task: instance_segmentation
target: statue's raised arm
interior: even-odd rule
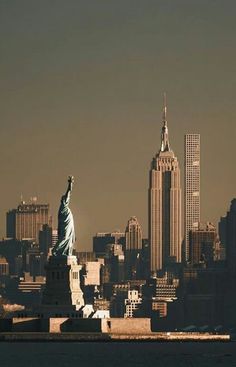
[[[64,198],[65,201],[68,205],[70,201],[70,197],[72,190],[74,182],[74,178],[73,176],[69,176],[68,179],[68,185],[67,190],[65,194],[62,198]]]
[[[58,240],[52,251],[53,256],[71,256],[73,251],[73,247],[75,240],[74,222],[72,213],[69,207],[71,193],[74,182],[73,176],[69,176],[68,181],[68,186],[65,194],[62,196],[58,214]]]

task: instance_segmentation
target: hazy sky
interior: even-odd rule
[[[91,249],[91,236],[98,231],[123,230],[130,216],[136,215],[147,235],[147,203],[148,173],[152,157],[159,150],[162,107],[162,92],[167,91],[168,109],[168,120],[171,145],[178,158],[183,173],[183,149],[184,133],[201,133],[201,205],[202,219],[217,222],[220,216],[225,214],[231,199],[236,196],[236,105],[235,101],[236,93],[236,2],[232,0],[143,0],[0,0],[0,69],[1,75],[0,92],[1,180],[0,235],[5,237],[5,214],[8,209],[16,207],[22,193],[25,200],[32,196],[38,196],[40,202],[50,202],[56,225],[56,216],[61,194],[65,188],[67,176],[72,173],[76,179],[71,206],[75,218],[79,249]]]

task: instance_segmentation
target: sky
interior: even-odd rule
[[[76,226],[77,246],[78,250],[92,250],[92,237],[96,232],[124,230],[129,217],[136,215],[143,229],[143,235],[147,237],[147,206],[148,174],[152,157],[159,151],[162,116],[163,91],[167,93],[168,123],[171,146],[179,160],[182,173],[183,169],[184,133],[201,133],[201,220],[217,223],[219,219],[229,208],[230,202],[236,195],[236,167],[235,163],[236,147],[236,50],[235,46],[236,26],[236,2],[228,0],[56,0],[0,0],[0,163],[1,175],[0,236],[5,237],[5,215],[8,210],[17,207],[22,194],[25,201],[34,196],[38,196],[38,202],[49,203],[57,228],[57,212],[61,196],[66,187],[68,174],[74,175],[75,181],[71,204]]]

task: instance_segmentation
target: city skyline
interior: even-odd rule
[[[202,157],[201,171],[202,221],[212,220],[215,224],[228,209],[235,192],[236,173],[218,152],[227,152],[228,156],[234,156],[235,120],[236,111],[234,101],[235,56],[234,46],[235,23],[234,16],[236,4],[227,0],[227,7],[218,1],[207,2],[180,1],[176,4],[152,0],[147,7],[146,3],[118,2],[111,0],[109,4],[99,3],[92,6],[81,1],[71,1],[67,4],[58,3],[56,11],[51,4],[29,4],[22,6],[14,0],[11,4],[1,4],[0,40],[4,47],[1,62],[2,75],[0,120],[1,146],[1,190],[3,194],[0,216],[0,235],[5,237],[5,213],[19,203],[22,193],[25,200],[32,196],[39,196],[39,202],[50,203],[55,224],[62,185],[56,184],[72,173],[78,181],[73,196],[72,210],[75,217],[76,231],[80,249],[91,249],[91,238],[98,231],[111,231],[124,228],[128,218],[134,215],[138,218],[145,236],[147,235],[147,195],[149,159],[156,151],[159,138],[162,92],[167,90],[170,121],[174,122],[170,132],[183,175],[184,133],[201,133]],[[222,168],[220,181],[218,174],[218,166]],[[71,159],[66,160],[65,147]]]
[[[137,366],[172,365],[211,366],[219,364],[232,366],[236,360],[236,231],[236,170],[234,165],[236,129],[236,73],[235,22],[236,0],[69,0],[65,1],[3,0],[0,4],[0,75],[0,165],[1,171],[0,244],[0,352],[3,366],[31,365],[58,365]]]
[[[26,205],[30,205],[33,203],[38,203],[39,205],[43,203],[42,199],[38,201],[38,196],[30,196],[29,200],[25,200],[25,199],[21,193],[19,202],[15,204],[14,208],[23,203]],[[181,230],[182,232],[181,237],[184,241],[185,235],[184,224],[185,212],[184,195],[182,195],[181,202]],[[186,153],[186,144],[191,140],[191,136],[196,139],[197,136],[200,144],[200,134],[194,133],[195,134],[189,133],[184,135],[184,147],[183,145],[184,153],[184,157]],[[92,235],[89,239],[89,245],[81,248],[83,251],[84,249],[89,250],[92,246],[92,238],[97,232],[101,232],[101,228],[96,228]],[[54,224],[53,228],[56,229],[58,225],[55,225],[57,217],[57,209],[53,208],[55,209],[50,212],[50,215],[53,211],[52,219]],[[126,224],[124,223],[123,227],[119,227],[107,228],[104,230],[110,231],[108,230],[115,231],[124,231]],[[180,165],[180,169],[182,166],[181,175],[181,187],[185,185],[184,179],[182,171],[186,168],[184,164]],[[200,211],[198,214],[201,223],[209,221],[215,222],[208,217],[207,216],[205,220],[200,218]],[[2,237],[7,237],[7,232],[6,234],[7,229],[5,224],[4,233]],[[78,251],[80,249],[80,243],[77,238],[76,242]],[[216,222],[214,224],[217,226],[220,220],[220,217],[216,218]],[[7,213],[16,209],[8,208]],[[148,237],[148,230],[146,230],[144,236]],[[229,209],[230,201],[226,207],[226,211]],[[164,101],[166,98],[166,93],[164,93]],[[166,106],[164,112],[166,115]],[[140,224],[143,230],[142,222]],[[196,141],[193,142],[196,143]],[[221,214],[224,215],[224,213]],[[76,217],[76,212],[75,215]]]

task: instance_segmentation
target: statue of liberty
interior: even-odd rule
[[[58,213],[58,240],[56,244],[52,250],[52,256],[72,256],[74,241],[75,243],[75,237],[74,222],[72,213],[69,207],[71,193],[74,180],[73,176],[69,176],[68,181],[68,187],[66,193],[62,196],[60,205]]]

